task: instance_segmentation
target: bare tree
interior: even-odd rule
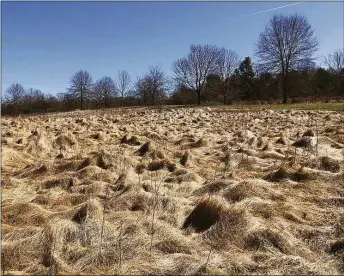
[[[39,109],[41,109],[45,107],[45,101],[46,99],[44,94],[41,90],[32,88],[28,88],[30,89],[26,89],[25,93],[23,97],[23,102],[24,106],[30,110]]]
[[[131,83],[131,78],[128,72],[126,71],[120,71],[118,72],[117,81],[117,89],[121,97],[121,107],[123,107],[123,103],[125,95],[127,95],[128,92],[129,94]]]
[[[169,88],[169,83],[168,79],[162,70],[159,66],[150,66],[149,72],[143,77],[138,79],[136,86],[137,92],[143,103],[144,104],[152,105],[161,104],[166,98],[166,93]]]
[[[88,99],[89,96],[92,91],[92,89],[93,83],[92,78],[88,71],[84,70],[80,70],[73,75],[70,81],[70,87],[67,89],[68,93],[80,102],[80,109],[83,109],[83,102]]]
[[[332,55],[330,53],[324,60],[325,64],[329,67],[330,71],[333,72],[337,73],[341,71],[344,67],[344,49],[342,50],[339,49],[335,51],[334,52]]]
[[[231,88],[231,84],[230,77],[234,72],[234,70],[238,67],[239,63],[239,58],[236,52],[232,50],[223,48],[222,47],[219,51],[218,68],[218,75],[220,76],[221,82],[221,87],[220,87],[224,102],[225,106],[227,104],[227,100],[230,95],[229,93]]]
[[[296,69],[310,63],[314,60],[313,55],[316,51],[318,46],[318,43],[313,31],[305,16],[295,14],[290,16],[278,15],[274,15],[270,20],[262,34],[261,32],[256,48],[255,53],[259,60],[258,62],[263,70],[268,72],[281,73],[283,80],[283,103],[287,103],[289,92],[289,82],[288,77],[291,70]]]
[[[201,103],[201,94],[203,90],[206,79],[209,74],[215,74],[218,72],[220,52],[216,46],[206,45],[190,45],[190,51],[187,57],[178,60],[173,63],[173,70],[175,74],[175,80],[180,84],[197,92],[198,101],[198,105],[202,104]]]
[[[92,95],[95,100],[97,101],[98,105],[102,105],[102,104],[106,107],[110,107],[111,105],[111,99],[115,96],[117,95],[117,91],[116,86],[112,78],[106,76],[95,82],[93,86],[93,91]]]
[[[17,83],[13,83],[6,91],[6,93],[5,100],[10,104],[13,106],[13,113],[16,114],[18,110],[18,107],[22,100],[25,94],[25,90],[23,86],[21,84]]]
[[[330,54],[324,59],[325,63],[328,67],[328,70],[331,74],[331,79],[332,87],[335,92],[335,90],[340,94],[344,94],[344,49],[342,50],[339,49],[335,51],[332,55]]]

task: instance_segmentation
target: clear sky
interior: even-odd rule
[[[44,92],[54,94],[65,91],[69,84],[70,77],[78,70],[87,69],[95,79],[105,76],[116,77],[118,70],[128,70],[134,80],[148,70],[149,65],[160,65],[168,75],[172,75],[171,65],[173,61],[188,54],[190,44],[213,44],[236,50],[241,57],[253,56],[254,45],[273,13],[289,14],[297,12],[305,15],[313,27],[320,43],[318,57],[343,47],[344,24],[343,17],[344,11],[343,2],[303,2],[293,5],[289,5],[297,2],[2,2],[2,92],[13,82],[19,82],[26,88],[31,87],[40,89]],[[267,11],[285,5],[289,6],[275,10]]]

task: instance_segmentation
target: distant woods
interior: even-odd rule
[[[95,81],[87,70],[80,70],[71,77],[66,91],[55,95],[48,95],[36,88],[25,88],[19,83],[12,84],[5,92],[5,96],[2,100],[2,114],[14,114],[70,110],[77,109],[92,109],[142,105],[146,106],[168,104],[174,105],[203,104],[231,104],[235,102],[295,102],[300,98],[316,98],[329,99],[335,97],[344,98],[344,50],[340,48],[322,59],[323,66],[316,66],[315,60],[315,54],[318,48],[318,41],[311,26],[305,17],[301,15],[295,14],[290,16],[276,15],[272,17],[259,37],[254,50],[254,61],[249,57],[240,58],[234,50],[218,47],[214,45],[191,45],[187,55],[173,62],[172,66],[173,76],[168,77],[159,66],[150,66],[147,73],[133,81],[128,71],[119,71],[114,78],[110,76],[105,76]]]

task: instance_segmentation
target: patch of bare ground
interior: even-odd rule
[[[58,274],[118,275],[145,274],[229,275],[238,274],[344,274],[344,116],[341,112],[290,110],[229,111],[218,108],[172,108],[158,109],[140,108],[99,111],[80,111],[40,116],[32,116],[2,119],[2,270],[7,274],[53,275]]]

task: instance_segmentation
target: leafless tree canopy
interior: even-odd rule
[[[314,60],[313,55],[317,50],[318,44],[317,40],[311,27],[306,18],[301,15],[295,14],[290,16],[278,15],[274,15],[266,27],[265,31],[261,34],[257,45],[256,46],[256,54],[258,58],[258,62],[265,70],[284,74],[292,69],[296,69],[299,67],[303,67]]]
[[[168,89],[169,83],[167,78],[162,70],[159,66],[150,66],[149,72],[143,77],[138,80],[136,85],[138,94],[144,104],[150,104],[152,105],[161,104],[166,97],[166,92]]]
[[[105,107],[109,107],[110,105],[111,98],[112,98],[117,95],[117,92],[115,84],[112,78],[110,77],[103,77],[94,84],[93,91],[93,98],[97,100],[99,106],[100,105],[104,105]]]
[[[340,72],[344,67],[344,48],[343,50],[337,49],[333,54],[329,54],[325,59],[325,63],[329,68],[332,72]]]
[[[262,70],[282,74],[284,83],[283,86],[283,102],[287,102],[288,94],[288,72],[293,69],[303,68],[310,64],[314,60],[313,55],[316,51],[318,46],[318,42],[310,25],[305,17],[301,15],[295,14],[290,16],[278,15],[274,15],[270,20],[264,32],[260,34],[259,40],[256,46],[255,54],[258,58],[258,62]]]
[[[15,105],[19,103],[24,95],[25,95],[25,91],[24,87],[20,84],[18,83],[14,83],[7,89],[6,100],[7,101],[12,104]]]
[[[223,48],[222,47],[219,51],[219,56],[218,63],[219,61],[218,70],[218,75],[222,78],[220,79],[224,80],[232,75],[234,71],[238,66],[240,61],[238,55],[235,51],[229,49]]]
[[[120,71],[118,72],[117,81],[117,89],[121,97],[121,105],[123,108],[123,100],[125,96],[126,95],[127,95],[130,90],[131,82],[131,78],[128,72],[126,71]]]
[[[220,58],[220,51],[217,46],[205,45],[190,45],[190,51],[187,57],[180,59],[173,63],[173,70],[175,74],[175,80],[186,87],[196,91],[198,96],[198,104],[200,104],[201,91],[204,86],[206,79],[209,74],[217,74],[219,70]]]
[[[224,104],[227,104],[227,98],[230,97],[231,84],[230,77],[234,72],[234,70],[238,67],[239,63],[239,58],[236,52],[232,50],[223,48],[222,47],[219,51],[218,68],[218,75],[220,76],[221,82],[221,88],[220,86],[222,96],[224,100]]]
[[[73,98],[77,99],[80,103],[80,108],[83,109],[83,102],[91,95],[93,83],[91,75],[85,70],[80,70],[73,75],[70,81],[70,86],[67,90]]]

